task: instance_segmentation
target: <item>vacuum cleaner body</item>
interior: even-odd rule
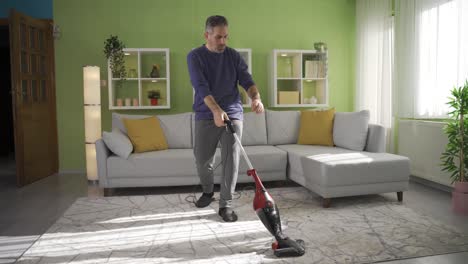
[[[249,167],[248,173],[246,174],[254,178],[256,188],[253,203],[253,208],[261,221],[270,233],[274,236],[276,240],[272,245],[275,256],[280,257],[284,257],[301,256],[305,254],[304,240],[293,240],[283,234],[281,224],[279,211],[272,197],[265,188],[246,154],[241,142],[235,133],[234,129],[230,120],[224,120],[239,145],[242,153]]]
[[[297,240],[293,240],[283,234],[281,224],[280,216],[278,208],[273,199],[263,185],[254,168],[247,171],[248,175],[253,177],[255,182],[256,188],[253,203],[253,207],[257,215],[269,232],[274,236],[276,240],[272,245],[273,253],[278,257],[284,257],[301,256],[305,254],[304,241],[299,239]]]

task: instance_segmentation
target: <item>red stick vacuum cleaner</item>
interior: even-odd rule
[[[249,169],[247,175],[252,176],[255,182],[256,188],[255,194],[253,202],[253,207],[257,215],[269,232],[274,236],[276,240],[272,245],[275,256],[280,257],[288,257],[301,256],[305,254],[304,240],[293,240],[283,234],[281,224],[279,211],[273,199],[264,186],[252,165],[244,149],[238,136],[237,136],[230,120],[224,120],[228,128],[233,135],[236,141],[239,145],[242,153],[248,165]]]

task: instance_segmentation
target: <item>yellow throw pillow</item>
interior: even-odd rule
[[[335,112],[335,108],[323,111],[301,111],[300,123],[300,127],[298,139],[298,144],[311,145],[317,145],[332,146],[334,145],[333,138],[333,121]]]
[[[148,117],[150,118],[138,119],[129,119],[123,118],[123,121],[126,128],[128,136],[133,145],[135,153],[148,152],[146,151],[163,150],[168,149],[168,145],[163,131],[160,125],[158,118],[154,117]]]

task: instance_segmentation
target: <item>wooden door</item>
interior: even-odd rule
[[[12,10],[9,17],[11,76],[15,146],[15,155],[18,186],[23,186],[51,175],[58,172],[58,146],[57,133],[54,64],[54,49],[52,25],[51,21],[36,19]]]

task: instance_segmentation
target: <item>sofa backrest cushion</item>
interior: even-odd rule
[[[188,112],[187,113],[164,115],[157,115],[161,126],[164,132],[168,145],[170,149],[181,149],[192,148],[192,124],[191,119],[192,113]],[[122,121],[122,118],[136,119],[140,119],[145,118],[150,116],[148,115],[129,115],[114,113],[112,113],[112,129],[117,128],[121,130],[124,134],[128,134]]]
[[[335,112],[334,108],[326,110],[311,110],[301,111],[300,124],[299,134],[297,143],[305,145],[315,145],[332,146],[334,145],[333,138],[333,121]]]
[[[299,130],[300,116],[300,111],[278,111],[266,110],[267,137],[267,141],[269,145],[294,144],[298,143],[297,142]]]
[[[369,123],[370,114],[369,110],[363,110],[358,112],[339,112],[335,113],[333,132],[333,141],[336,146],[352,150],[361,151],[365,148],[367,139]]]
[[[123,122],[127,131],[129,139],[132,143],[135,153],[147,152],[152,151],[164,150],[168,149],[168,145],[164,132],[161,127],[159,119],[155,115],[147,118],[141,119],[131,119],[123,118]]]
[[[112,132],[103,131],[103,133],[102,138],[105,143],[106,146],[115,154],[121,157],[122,158],[127,159],[132,152],[133,150],[133,146],[127,135],[123,134],[120,129],[113,129]]]
[[[243,146],[256,145],[267,145],[267,133],[266,128],[265,113],[258,114],[254,112],[250,112],[248,113],[244,113],[242,139],[241,141]]]

